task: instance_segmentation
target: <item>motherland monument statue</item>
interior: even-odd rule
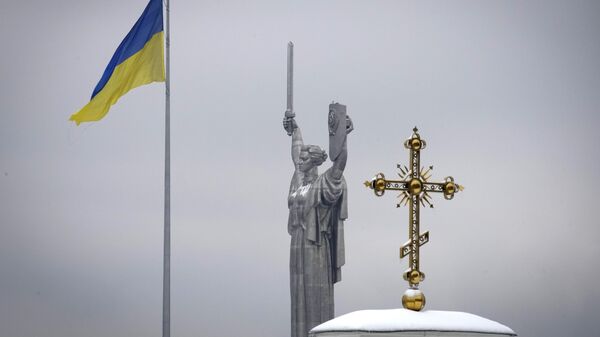
[[[294,171],[289,190],[288,201],[289,214],[288,225],[288,232],[291,236],[290,253],[291,337],[306,337],[312,328],[334,317],[334,284],[341,280],[341,268],[345,261],[343,221],[347,218],[347,187],[343,174],[347,159],[347,134],[353,130],[352,120],[346,115],[346,106],[338,103],[330,103],[328,114],[329,136],[329,157],[334,165],[319,176],[318,168],[328,157],[325,151],[316,145],[305,145],[293,109],[292,83],[293,79],[293,45],[290,41],[288,45],[288,76],[287,107],[283,121],[283,127],[292,138],[291,149]]]

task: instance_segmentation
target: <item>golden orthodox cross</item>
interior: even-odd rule
[[[371,181],[366,181],[365,185],[369,188],[373,189],[376,196],[382,196],[386,190],[401,191],[398,207],[409,204],[409,240],[400,247],[400,259],[409,256],[409,268],[402,277],[409,283],[411,289],[407,291],[403,297],[403,304],[405,308],[418,311],[425,306],[425,297],[418,289],[418,284],[424,280],[425,274],[419,269],[419,248],[429,241],[429,231],[420,235],[420,206],[432,206],[430,193],[443,193],[445,199],[449,200],[453,198],[455,193],[462,191],[463,187],[455,183],[452,177],[446,177],[443,182],[430,182],[432,166],[425,170],[420,165],[420,151],[426,147],[426,142],[419,137],[418,128],[414,127],[412,137],[405,141],[404,145],[410,152],[410,167],[403,166],[398,164],[400,180],[387,180],[382,173],[377,174]]]

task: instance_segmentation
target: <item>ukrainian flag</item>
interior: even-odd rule
[[[85,122],[98,121],[106,115],[110,107],[131,89],[154,82],[165,82],[164,55],[164,37],[162,0],[151,0],[141,16],[116,50],[105,71],[93,92],[90,102],[79,111],[69,118],[78,124]]]

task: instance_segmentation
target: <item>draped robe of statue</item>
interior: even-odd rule
[[[345,261],[344,250],[344,233],[343,222],[347,217],[347,192],[346,183],[343,177],[335,178],[332,168],[320,175],[311,184],[303,185],[303,174],[297,167],[291,182],[288,203],[289,208],[288,231],[291,236],[290,257],[290,276],[292,319],[291,330],[291,337],[306,337],[310,329],[334,317],[334,283],[341,281],[341,268]]]

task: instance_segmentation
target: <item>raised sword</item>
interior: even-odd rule
[[[295,114],[293,108],[293,49],[294,45],[291,41],[288,43],[287,54],[287,105],[285,113],[285,118],[294,118]],[[288,131],[288,135],[291,135],[293,132],[293,127],[292,130]]]

